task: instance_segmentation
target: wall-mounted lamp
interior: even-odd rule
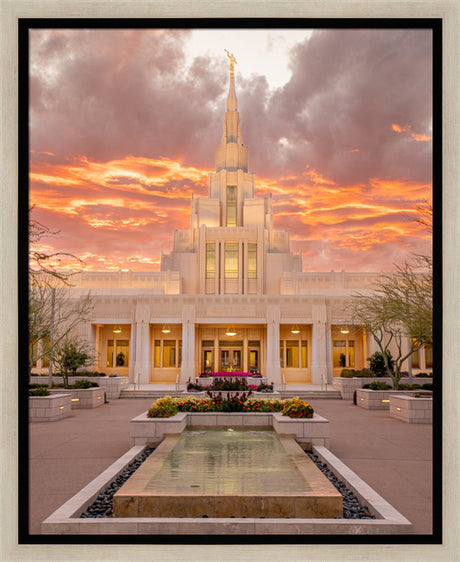
[[[293,325],[291,328],[291,333],[295,334],[299,334],[300,333],[300,329],[299,329],[298,325]]]
[[[162,333],[169,334],[171,331],[170,327],[168,326],[170,325],[165,324],[162,329]]]
[[[113,328],[113,333],[121,333],[122,330],[120,325],[115,325]]]
[[[229,326],[226,331],[225,334],[225,335],[230,336],[235,336],[236,334],[237,333],[235,328]]]

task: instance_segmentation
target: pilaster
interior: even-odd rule
[[[182,362],[180,374],[180,382],[185,383],[189,378],[193,378],[196,376],[195,357],[195,305],[184,305],[182,312]]]
[[[280,338],[280,305],[269,305],[267,308],[267,352],[266,375],[268,379],[276,385],[281,385],[281,372],[279,352]]]
[[[145,299],[138,299],[136,304],[135,313],[135,347],[134,378],[134,382],[142,384],[149,384],[150,373],[149,362],[149,330],[150,308],[148,301]]]

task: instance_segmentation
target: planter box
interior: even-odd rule
[[[413,423],[432,424],[432,398],[427,396],[415,398],[412,392],[412,396],[406,395],[402,396],[396,395],[390,395],[389,410],[390,408],[390,417],[394,418],[407,423]]]
[[[29,396],[29,422],[43,422],[56,421],[68,417],[71,413],[71,394],[61,392],[57,393],[54,393],[48,396]]]
[[[71,409],[88,409],[98,407],[105,403],[105,390],[99,386],[87,389],[50,389],[50,393],[60,393],[64,392],[70,394],[71,398]]]
[[[333,380],[333,387],[341,392],[342,399],[347,400],[352,400],[353,398],[354,391],[361,388],[366,384],[374,382],[385,382],[388,384],[392,383],[391,379],[387,377],[376,378],[374,377],[359,377],[349,378],[335,377]],[[433,378],[418,378],[412,377],[412,384],[430,384],[433,382]],[[409,380],[406,376],[400,380],[401,384],[408,384]]]
[[[97,383],[98,385],[106,390],[106,395],[107,399],[120,399],[121,390],[128,387],[129,381],[127,377],[95,377],[80,375],[69,377],[69,383],[72,384],[78,380],[88,380]],[[48,376],[44,376],[32,375],[30,378],[30,383],[37,384],[48,384]],[[62,383],[62,376],[53,376],[53,383],[56,384]]]
[[[329,446],[329,424],[328,420],[316,414],[311,419],[305,418],[292,419],[279,413],[195,413],[181,412],[170,418],[147,418],[147,411],[131,420],[131,446],[160,443],[166,434],[181,433],[188,426],[204,426],[212,428],[223,427],[273,427],[277,433],[285,435],[294,435],[297,442],[311,446],[316,445]]]
[[[390,395],[413,395],[415,391],[403,390],[392,390],[394,389],[383,390],[357,389],[357,393],[356,404],[363,408],[373,410],[377,409],[384,410],[388,410],[390,407]]]

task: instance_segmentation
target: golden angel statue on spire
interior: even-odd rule
[[[226,49],[224,49],[230,61],[230,73],[233,74],[234,72],[234,64],[238,64],[237,63],[236,59],[232,53],[231,53]]]

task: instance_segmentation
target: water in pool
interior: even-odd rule
[[[171,450],[161,468],[152,477],[145,489],[160,493],[173,489],[178,493],[184,493],[196,491],[207,494],[257,493],[277,489],[282,482],[284,493],[305,491],[309,487],[281,443],[275,431],[271,430],[245,430],[241,429],[213,430],[191,429],[184,431],[175,447]]]

